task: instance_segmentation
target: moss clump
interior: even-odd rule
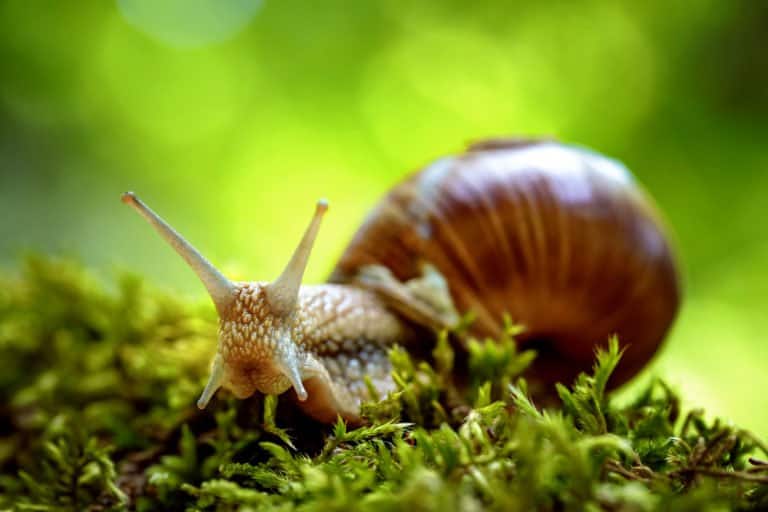
[[[0,509],[33,510],[401,510],[758,510],[768,508],[768,467],[766,446],[745,431],[706,418],[699,410],[682,415],[676,394],[660,381],[652,382],[630,405],[618,407],[605,395],[606,383],[621,354],[614,339],[597,356],[594,372],[558,389],[562,407],[543,411],[528,399],[521,374],[534,354],[516,351],[512,326],[503,340],[472,342],[468,354],[469,386],[457,390],[450,377],[456,356],[445,337],[435,346],[432,365],[414,361],[403,349],[391,352],[397,391],[379,402],[363,406],[369,425],[349,430],[342,421],[331,427],[318,425],[299,415],[291,403],[271,397],[236,401],[222,393],[207,411],[197,412],[193,403],[203,384],[215,337],[215,320],[209,308],[185,304],[146,289],[136,277],[124,277],[110,293],[73,264],[31,258],[20,278],[0,281]]]

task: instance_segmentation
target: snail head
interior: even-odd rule
[[[279,277],[273,282],[231,282],[176,231],[131,192],[122,194],[122,201],[138,211],[189,265],[203,283],[215,305],[220,319],[218,348],[208,382],[197,403],[199,408],[204,408],[220,387],[228,388],[237,398],[245,398],[257,391],[267,394],[279,394],[292,387],[301,401],[307,400],[307,392],[303,384],[302,369],[307,367],[306,354],[295,341],[298,337],[296,315],[300,285],[323,215],[327,209],[327,201],[321,200],[317,203],[314,215],[291,259]]]

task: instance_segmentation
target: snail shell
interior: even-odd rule
[[[672,323],[680,304],[680,279],[672,250],[654,204],[620,163],[585,149],[549,141],[491,140],[472,145],[464,155],[441,158],[393,188],[367,218],[343,254],[332,275],[331,282],[350,282],[364,265],[383,264],[402,282],[418,276],[421,262],[429,262],[445,277],[457,311],[475,314],[472,335],[499,337],[505,313],[526,329],[517,341],[539,352],[531,374],[542,382],[568,381],[592,365],[595,347],[615,333],[627,350],[611,382],[616,386],[636,373],[655,353]]]

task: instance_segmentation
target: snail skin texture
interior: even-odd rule
[[[460,314],[470,312],[475,316],[469,335],[499,337],[506,314],[526,329],[518,338],[523,347],[537,349],[537,358],[528,376],[543,389],[550,389],[554,382],[567,382],[592,365],[595,347],[616,333],[626,352],[610,384],[616,386],[636,373],[655,353],[674,319],[680,302],[680,282],[675,260],[655,207],[623,165],[589,150],[548,141],[497,139],[475,144],[463,155],[441,158],[394,187],[372,211],[342,255],[327,284],[301,286],[302,276],[327,203],[320,201],[300,243],[282,274],[273,282],[230,282],[185,240],[132,193],[123,193],[123,201],[134,207],[189,264],[209,291],[220,317],[219,341],[209,380],[197,404],[204,409],[218,388],[225,388],[241,399],[256,393],[279,394],[292,389],[306,413],[323,422],[334,422],[337,416],[358,423],[360,402],[367,398],[366,374],[382,396],[393,389],[387,351],[394,343],[421,354],[436,331],[456,325]]]

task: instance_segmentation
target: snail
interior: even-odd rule
[[[394,187],[376,206],[353,237],[325,285],[300,284],[327,202],[318,202],[311,221],[285,269],[274,282],[232,282],[130,191],[121,200],[134,207],[191,266],[210,294],[220,317],[218,348],[209,379],[197,404],[202,410],[221,386],[243,399],[257,392],[276,395],[293,389],[303,411],[318,420],[331,423],[339,416],[350,422],[360,421],[359,404],[368,397],[365,375],[382,396],[393,389],[387,352],[395,343],[417,353],[435,332],[456,325],[462,313],[473,312],[470,335],[499,337],[505,314],[524,327],[518,343],[538,350],[532,377],[546,384],[568,380],[592,364],[595,347],[616,333],[626,351],[611,383],[616,386],[638,372],[657,350],[673,321],[680,303],[680,281],[676,261],[657,209],[622,164],[589,150],[546,140],[491,139],[470,146],[464,154],[439,159]]]

